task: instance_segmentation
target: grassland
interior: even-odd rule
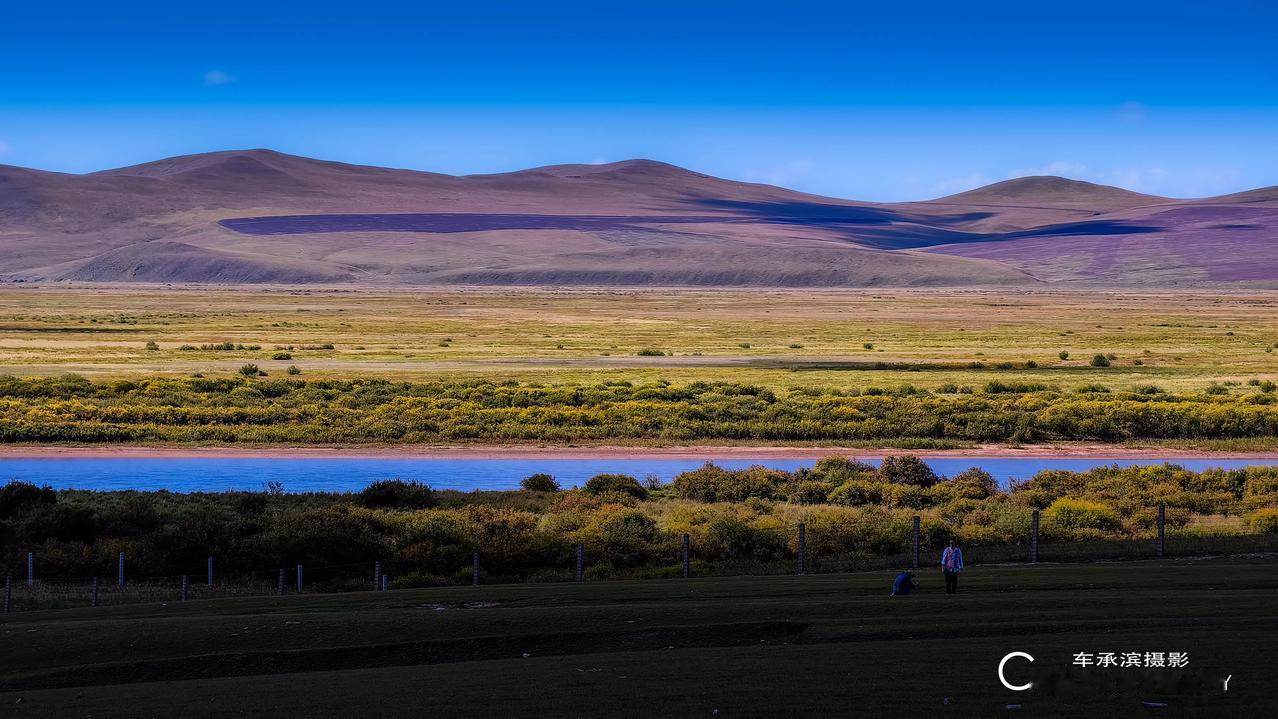
[[[296,365],[303,380],[369,378],[423,382],[493,380],[576,386],[611,382],[654,383],[732,382],[786,392],[796,389],[853,392],[910,385],[927,391],[984,386],[991,382],[1035,384],[1066,393],[1094,384],[1119,392],[1155,386],[1175,395],[1211,392],[1220,399],[1252,392],[1248,383],[1276,380],[1274,345],[1278,342],[1278,293],[877,291],[539,290],[496,289],[399,291],[243,288],[197,289],[45,286],[0,288],[0,372],[25,377],[78,373],[96,381],[189,375],[230,376],[250,362],[274,378]],[[1271,449],[1272,437],[1235,438],[1223,443],[1192,437],[1167,440],[1206,449]],[[1111,356],[1108,367],[1091,366],[1096,354]],[[199,349],[227,343],[232,349]]]
[[[996,715],[1013,702],[1031,716],[1141,716],[1145,701],[1166,703],[1174,716],[1265,716],[1276,697],[1268,655],[1278,638],[1271,602],[1278,585],[1271,562],[1251,560],[1177,561],[1034,567],[973,566],[964,575],[956,597],[940,593],[940,578],[924,573],[922,592],[907,598],[887,597],[892,572],[850,574],[514,585],[200,601],[17,614],[1,617],[0,698],[7,716],[422,716],[763,716],[836,715],[888,717]],[[1075,652],[1189,652],[1185,669],[1123,669],[1071,666]],[[1009,669],[1012,679],[1036,682],[1031,690],[1016,694],[1001,687],[994,672],[1001,657],[1012,651],[1029,651],[1036,659]]]
[[[0,288],[0,369],[22,376],[78,372],[94,378],[134,377],[148,373],[233,372],[244,362],[264,363],[267,369],[295,364],[311,375],[342,377],[365,375],[411,380],[464,376],[528,378],[565,383],[619,379],[665,379],[675,382],[728,380],[778,387],[793,385],[859,387],[907,382],[929,388],[952,382],[979,385],[994,379],[1061,383],[1103,382],[1119,390],[1154,381],[1171,391],[1199,390],[1212,380],[1278,379],[1272,349],[1278,338],[1278,293],[1000,293],[965,291],[869,291],[539,290],[498,289],[410,291],[19,287]],[[262,348],[227,352],[178,349],[228,341]],[[1088,365],[1095,353],[1117,353],[1113,366],[1101,370]],[[271,361],[276,346],[294,346],[292,361]],[[643,349],[659,349],[673,356],[638,357]],[[920,366],[916,369],[874,369],[877,364]],[[1026,371],[1030,359],[1041,366]]]

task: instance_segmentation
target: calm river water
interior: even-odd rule
[[[281,482],[287,492],[359,490],[373,481],[391,478],[422,481],[437,489],[515,489],[522,478],[541,471],[555,476],[564,488],[581,484],[590,477],[605,472],[628,474],[642,479],[653,474],[667,481],[682,471],[695,469],[708,460],[727,468],[742,468],[755,464],[788,470],[812,466],[816,460],[709,456],[699,459],[636,456],[621,458],[450,458],[284,457],[262,458],[225,457],[123,458],[0,458],[0,483],[17,479],[58,488],[168,490],[178,492],[262,489],[267,481]],[[975,465],[993,474],[1004,487],[1012,479],[1027,479],[1043,469],[1084,470],[1102,465],[1149,465],[1169,461],[1195,471],[1213,467],[1233,468],[1254,465],[1278,465],[1278,459],[1161,459],[925,457],[937,473],[950,476]],[[877,462],[877,457],[861,456],[866,461]]]

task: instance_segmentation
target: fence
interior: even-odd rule
[[[224,576],[215,573],[216,557],[209,556],[191,574],[135,577],[129,574],[127,556],[121,551],[111,574],[104,576],[57,577],[54,567],[45,567],[34,552],[26,553],[22,576],[10,573],[4,578],[3,612],[80,607],[100,607],[143,602],[182,602],[217,598],[277,596],[311,592],[389,591],[397,571],[409,576],[413,567],[380,560],[321,566],[296,565]],[[1023,543],[962,546],[966,564],[1032,563],[1278,553],[1278,534],[1205,533],[1168,525],[1165,507],[1160,505],[1149,537],[1126,539],[1097,538],[1064,541],[1068,528],[1034,511]],[[668,566],[645,566],[613,577],[679,577],[793,573],[797,575],[892,568],[936,566],[942,542],[925,540],[919,516],[914,517],[907,553],[877,553],[869,551],[823,551],[812,546],[822,538],[801,521],[795,529],[792,559],[780,561],[697,557],[696,547],[687,533],[680,537],[678,554]],[[559,579],[581,582],[591,579],[591,559],[583,544],[576,544]],[[493,580],[484,573],[482,550],[472,554],[469,565],[461,572],[472,586]]]

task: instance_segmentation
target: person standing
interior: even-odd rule
[[[961,549],[957,547],[952,539],[942,553],[941,564],[944,576],[946,594],[957,594],[958,573],[964,568],[963,555]]]

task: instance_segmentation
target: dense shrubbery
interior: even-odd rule
[[[553,476],[545,473],[537,473],[527,477],[521,481],[521,488],[528,491],[545,492],[557,492],[561,490],[560,486]]]
[[[1132,439],[1216,439],[1278,436],[1278,396],[1260,386],[1223,394],[1176,395],[1163,392],[1059,392],[1032,385],[996,384],[977,392],[933,393],[911,386],[853,391],[797,389],[780,394],[764,387],[720,382],[680,385],[619,382],[574,386],[482,381],[409,383],[373,379],[307,380],[294,377],[157,378],[95,383],[73,374],[57,378],[21,379],[0,375],[0,442],[170,442],[369,443],[499,441],[712,440],[776,442],[893,441],[903,446],[935,446],[953,442],[1120,441]]]
[[[359,504],[369,508],[416,509],[428,508],[435,505],[434,495],[431,488],[417,481],[407,482],[400,480],[380,480],[369,485],[359,495]]]
[[[968,546],[1025,543],[1033,510],[1041,509],[1044,542],[1152,537],[1158,503],[1164,503],[1171,532],[1278,533],[1278,467],[1192,472],[1176,466],[1104,467],[1085,472],[1046,471],[1001,492],[988,474],[976,468],[929,484],[900,469],[915,466],[908,458],[888,458],[878,467],[840,457],[822,459],[814,468],[787,472],[758,467],[730,471],[710,464],[679,476],[672,484],[650,493],[626,475],[602,475],[575,490],[459,493],[388,479],[351,494],[220,493],[216,494],[56,491],[16,481],[0,488],[0,565],[20,577],[26,551],[35,551],[43,576],[109,576],[117,552],[125,551],[135,575],[166,576],[200,572],[206,555],[216,555],[222,574],[261,572],[301,562],[316,569],[343,565],[366,583],[364,562],[382,561],[402,585],[465,582],[472,552],[480,551],[487,576],[508,580],[569,578],[575,544],[585,545],[592,578],[674,566],[682,533],[689,533],[699,561],[755,564],[793,557],[797,523],[805,522],[811,557],[859,557],[907,552],[913,516],[920,515],[923,546],[933,550],[953,538]]]
[[[1278,534],[1278,508],[1265,508],[1252,513],[1248,518],[1248,522],[1253,529],[1258,532],[1268,534]]]
[[[587,481],[582,490],[589,494],[597,496],[616,494],[631,497],[637,499],[647,498],[648,492],[634,477],[620,474],[600,474]]]

